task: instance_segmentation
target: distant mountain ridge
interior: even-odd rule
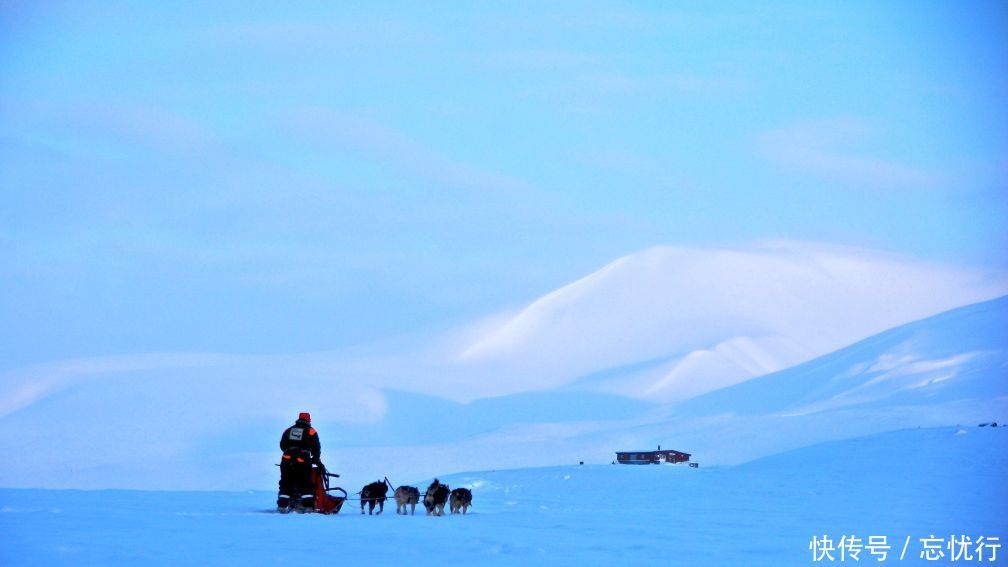
[[[665,358],[665,363],[594,382],[598,391],[657,401],[673,401],[687,398],[801,363],[892,327],[950,309],[1008,293],[1008,282],[1003,274],[928,264],[880,252],[788,242],[768,242],[737,249],[656,247],[618,259],[597,271],[538,299],[502,323],[480,332],[462,347],[458,363],[463,368],[506,368],[510,374],[533,377],[537,387],[564,385],[590,374]]]
[[[477,409],[482,414],[498,416],[498,426],[466,438],[459,429],[450,443],[433,442],[395,452],[421,462],[433,450],[439,459],[467,461],[472,468],[539,466],[564,462],[610,462],[616,450],[654,447],[659,444],[691,453],[702,464],[733,464],[818,443],[909,428],[943,426],[1008,420],[1008,295],[902,325],[800,365],[687,400],[663,404],[627,405],[621,395],[586,399],[578,383],[548,392],[499,397],[438,412],[463,415]],[[366,447],[353,450],[354,458],[366,462],[376,457],[377,452]],[[591,412],[571,412],[568,408],[587,402],[595,405]],[[412,423],[416,429],[438,418],[426,415]],[[406,409],[393,405],[390,414]]]

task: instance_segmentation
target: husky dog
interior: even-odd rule
[[[394,496],[397,506],[397,514],[406,514],[407,505],[410,505],[410,515],[415,514],[415,505],[419,502],[420,496],[418,488],[411,486],[404,485],[399,487],[394,491]]]
[[[376,504],[379,506],[378,514],[382,513],[388,487],[383,481],[376,481],[365,486],[360,493],[360,497],[362,514],[364,514],[365,503],[369,505],[368,515],[372,514]]]
[[[424,504],[427,510],[427,515],[431,515],[442,516],[444,507],[448,499],[450,491],[448,486],[440,483],[436,477],[425,493],[424,498]]]
[[[450,510],[453,515],[460,512],[464,515],[472,502],[472,494],[470,490],[466,488],[456,488],[450,492]]]

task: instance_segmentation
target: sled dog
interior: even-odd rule
[[[472,500],[472,494],[470,490],[466,488],[456,488],[450,492],[450,510],[452,514],[461,512],[463,515],[467,513],[468,507],[471,506]]]
[[[365,486],[360,493],[361,510],[363,515],[366,503],[369,507],[368,514],[372,514],[376,505],[378,506],[378,514],[382,513],[388,487],[383,481],[376,481]]]
[[[443,510],[448,498],[450,491],[448,486],[440,483],[436,477],[425,493],[424,498],[424,504],[427,511],[427,515],[434,515],[439,516],[443,515]]]
[[[393,495],[397,505],[396,513],[406,515],[407,504],[410,508],[410,515],[414,515],[416,505],[419,501],[420,495],[418,488],[411,486],[404,485],[397,487]]]

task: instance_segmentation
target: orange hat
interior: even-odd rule
[[[311,417],[309,412],[300,412],[299,415],[298,419],[310,422],[311,421]]]

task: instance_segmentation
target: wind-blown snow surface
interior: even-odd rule
[[[811,447],[732,467],[691,469],[682,465],[644,466],[595,465],[469,473],[441,477],[452,487],[465,486],[474,490],[474,504],[468,516],[396,516],[393,505],[381,516],[361,516],[351,501],[338,516],[272,514],[273,492],[177,492],[0,490],[0,563],[7,565],[206,564],[251,565],[298,562],[363,564],[604,565],[636,563],[698,565],[814,565],[809,545],[813,537],[857,536],[867,545],[869,536],[886,536],[890,551],[883,564],[921,564],[922,538],[999,537],[1003,546],[1008,530],[1006,475],[1008,471],[1008,428],[961,428],[913,429]],[[997,561],[991,565],[1006,565],[1007,550],[997,548]],[[859,563],[881,564],[863,549]],[[907,537],[911,539],[903,560],[899,559]]]

